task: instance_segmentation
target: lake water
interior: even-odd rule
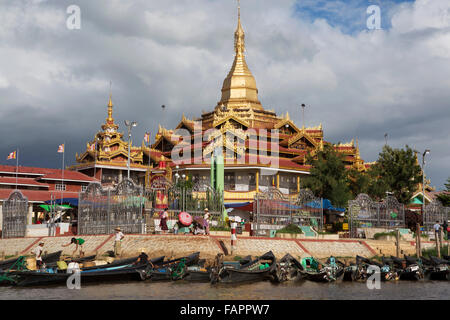
[[[369,290],[365,283],[340,282],[328,283],[317,283],[308,281],[290,282],[275,284],[267,281],[248,284],[232,285],[212,285],[208,283],[189,283],[184,281],[170,282],[148,282],[137,282],[102,284],[85,284],[78,290],[70,290],[65,286],[46,288],[32,288],[0,287],[0,300],[9,300],[20,299],[33,300],[84,299],[88,300],[117,299],[129,299],[138,300],[142,299],[159,300],[273,300],[289,299],[296,300],[306,300],[317,299],[324,300],[359,299],[370,300],[413,299],[429,299],[446,300],[450,299],[450,281],[426,281],[414,282],[410,281],[382,282],[380,290]]]

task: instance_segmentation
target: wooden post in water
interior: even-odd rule
[[[439,241],[440,235],[440,228],[438,232],[435,231],[435,235],[436,249],[438,258],[442,257],[441,256],[440,251],[440,245]]]
[[[421,248],[421,232],[420,225],[418,222],[416,225],[416,234],[417,238],[416,245],[417,256],[419,259],[422,253]]]
[[[397,229],[396,238],[396,255],[399,259],[400,257],[400,233],[399,229]]]

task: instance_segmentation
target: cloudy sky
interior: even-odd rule
[[[115,119],[123,132],[123,119],[136,120],[140,123],[133,131],[134,143],[140,145],[145,131],[156,132],[158,122],[172,128],[179,122],[182,113],[191,118],[200,116],[202,110],[212,110],[220,98],[220,89],[233,61],[233,38],[237,17],[235,0],[69,0],[0,0],[0,163],[14,165],[14,161],[6,161],[6,156],[18,146],[20,150],[20,164],[30,166],[61,167],[61,155],[56,152],[59,144],[66,142],[66,165],[75,164],[75,152],[82,153],[105,119],[111,80]],[[388,132],[388,143],[394,147],[411,146],[420,151],[431,149],[427,170],[433,185],[440,189],[450,173],[450,0],[420,0],[412,1],[390,0],[277,0],[241,0],[242,21],[246,34],[247,62],[257,81],[260,101],[266,109],[273,109],[279,114],[287,112],[301,124],[300,104],[307,104],[305,120],[307,125],[323,124],[326,140],[336,143],[358,138],[362,156],[367,161],[375,161],[385,141],[384,134]],[[81,30],[69,30],[66,25],[69,5],[78,5],[81,11]],[[368,30],[366,21],[370,16],[366,9],[371,5],[378,5],[381,11],[381,30]],[[165,113],[160,112],[162,103],[166,105]]]

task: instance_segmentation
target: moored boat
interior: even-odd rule
[[[276,259],[271,250],[265,254],[248,263],[244,264],[240,268],[232,267],[226,267],[223,262],[219,262],[216,266],[212,268],[211,275],[211,283],[237,283],[261,281],[271,279],[273,273],[276,269]]]

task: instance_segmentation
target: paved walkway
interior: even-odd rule
[[[329,240],[307,239],[293,239],[246,237],[239,236],[233,255],[243,256],[248,255],[261,255],[271,249],[278,258],[287,253],[297,257],[301,257],[313,255],[318,258],[324,258],[333,255],[339,257],[353,257],[357,255],[369,257],[376,255],[395,255],[396,248],[393,242],[371,240],[351,239]],[[136,255],[144,247],[151,257],[163,255],[175,257],[194,252],[199,251],[203,258],[211,258],[223,250],[218,242],[223,241],[229,253],[231,252],[230,238],[221,236],[167,235],[126,235],[122,243],[123,256],[129,256]],[[63,249],[63,254],[69,255],[74,251],[75,245],[63,248],[62,245],[70,242],[71,237],[64,236],[60,237],[40,237],[32,238],[0,239],[0,258],[20,254],[28,254],[41,241],[45,242],[44,251],[53,252]],[[114,249],[114,235],[100,235],[98,236],[79,236],[86,240],[84,247],[85,255],[96,254],[103,255]],[[405,241],[401,243],[402,254],[415,254],[414,243]],[[424,248],[432,246],[432,243],[423,243]]]

